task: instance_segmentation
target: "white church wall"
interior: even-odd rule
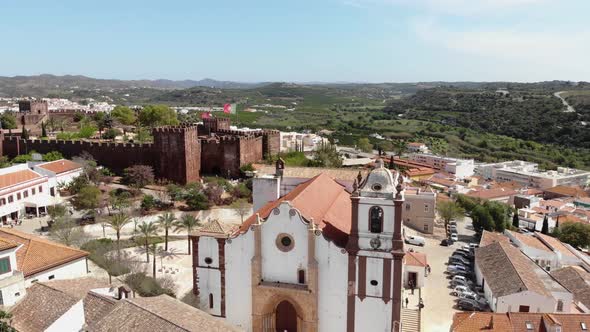
[[[251,322],[252,314],[252,297],[251,260],[254,254],[254,234],[252,230],[233,239],[231,239],[231,243],[226,243],[226,249],[225,253],[226,263],[226,314],[228,322],[247,331],[251,331],[252,326]]]
[[[377,258],[366,258],[366,295],[369,296],[381,297],[383,292],[383,259]],[[372,280],[377,281],[377,285],[374,286],[370,284]],[[356,272],[360,273],[359,268]]]
[[[338,247],[333,243],[328,241],[322,235],[316,238],[316,258],[318,262],[319,273],[318,316],[319,314],[318,331],[346,331],[347,311],[347,289],[348,253],[342,253],[342,249]]]
[[[355,318],[355,331],[389,332],[391,331],[391,327],[392,301],[389,301],[386,305],[381,298],[374,298],[368,297],[363,299],[362,302],[358,297],[356,298],[355,309],[356,313]]]
[[[221,315],[221,296],[220,271],[216,269],[202,268],[198,268],[199,286],[199,299],[200,309],[212,315]],[[212,304],[210,301],[210,295],[213,295],[213,299]]]
[[[308,230],[298,213],[290,215],[291,206],[287,203],[283,203],[277,208],[280,212],[277,216],[273,211],[261,228],[262,260],[262,280],[270,282],[280,282],[298,284],[298,270],[307,268],[308,245],[307,244]],[[291,236],[294,242],[293,248],[286,252],[279,249],[277,245],[277,239],[280,234],[287,234]]]
[[[200,266],[207,266],[217,268],[219,267],[219,256],[218,258],[219,250],[218,243],[216,238],[210,237],[206,237],[202,236],[204,237],[200,237],[198,244],[199,248],[199,253],[198,257]],[[213,263],[209,264],[205,262],[206,258],[211,258]]]

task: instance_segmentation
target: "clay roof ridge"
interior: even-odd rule
[[[494,242],[497,243],[502,249],[501,251],[506,258],[507,258],[510,263],[510,265],[523,285],[528,289],[529,289],[529,285],[527,285],[521,276],[519,272],[511,258],[507,253],[505,248],[504,245],[508,245],[511,246],[511,244],[502,242]]]
[[[152,315],[156,316],[169,323],[177,327],[182,330],[188,331],[186,328],[177,324],[163,316],[149,309],[144,307],[138,303],[135,302],[127,299],[125,302],[131,304]],[[156,297],[156,298],[169,296],[167,295],[163,294]],[[183,302],[179,301],[179,302],[184,304]]]

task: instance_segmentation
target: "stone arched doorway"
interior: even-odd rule
[[[288,301],[284,300],[279,303],[276,308],[275,313],[275,327],[277,332],[297,332],[298,322],[298,317],[297,312],[294,306]]]

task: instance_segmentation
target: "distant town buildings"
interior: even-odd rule
[[[457,178],[462,179],[474,175],[474,171],[475,167],[473,159],[462,159],[447,157],[424,153],[416,153],[410,155],[410,159],[417,162],[428,165],[437,170],[447,172],[453,174]]]
[[[299,151],[302,152],[311,152],[316,150],[323,144],[328,144],[329,140],[326,138],[315,134],[309,133],[285,132],[280,132],[281,146],[281,152]]]
[[[564,186],[584,186],[590,184],[590,171],[587,171],[562,167],[558,167],[557,170],[543,171],[539,171],[537,163],[516,160],[497,163],[488,163],[476,164],[475,173],[487,179],[503,182],[508,182],[512,181],[517,182],[524,186],[533,187],[544,189],[561,185]]]
[[[426,144],[417,142],[409,142],[411,143],[407,143],[406,147],[408,151],[408,152],[415,153],[420,153],[425,154],[429,153],[429,150]]]

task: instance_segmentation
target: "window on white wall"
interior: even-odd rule
[[[209,295],[209,308],[212,309],[214,308],[213,295],[211,292]]]
[[[558,300],[557,305],[557,312],[562,312],[563,310],[563,302],[562,300]]]

